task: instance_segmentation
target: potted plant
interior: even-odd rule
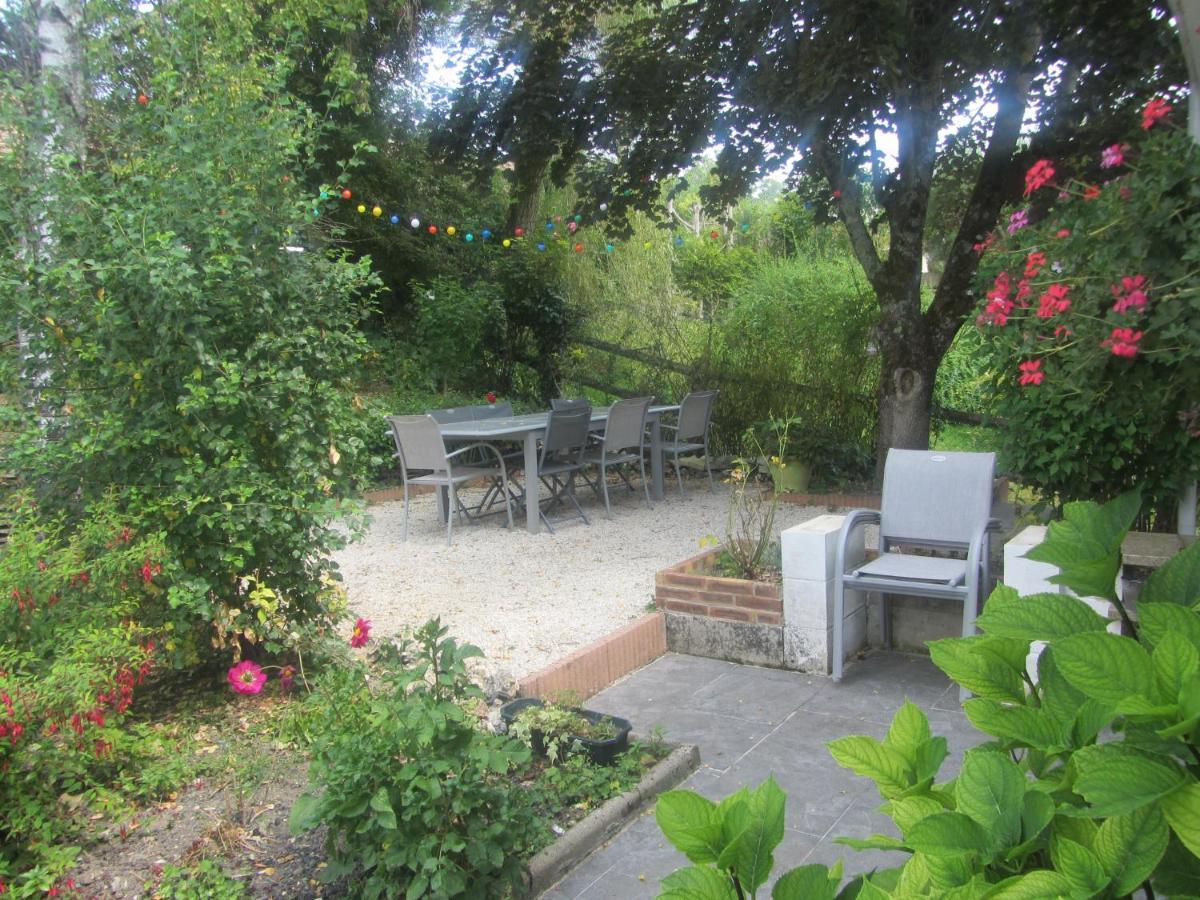
[[[797,415],[785,415],[778,417],[773,416],[752,426],[747,436],[748,440],[756,441],[761,447],[776,492],[802,493],[807,490],[811,477],[811,460],[804,455],[798,436],[803,424]]]
[[[512,735],[527,744],[537,753],[558,762],[572,752],[584,752],[595,764],[610,765],[628,746],[628,737],[632,727],[628,720],[577,707],[548,703],[536,698],[519,698],[501,706],[500,715]]]

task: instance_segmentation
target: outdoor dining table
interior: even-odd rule
[[[439,428],[444,441],[464,442],[522,441],[524,446],[525,498],[528,532],[537,533],[540,529],[539,504],[539,480],[529,475],[538,471],[538,440],[545,434],[549,411],[519,415],[440,424]],[[665,413],[679,412],[679,405],[651,405],[646,417],[651,427],[651,496],[657,500],[663,499],[663,457],[659,417]],[[606,424],[609,407],[599,407],[592,410],[592,428],[597,431]]]

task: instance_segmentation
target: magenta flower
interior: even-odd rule
[[[1068,296],[1070,288],[1068,284],[1052,284],[1045,293],[1039,297],[1039,307],[1036,314],[1039,318],[1046,319],[1058,313],[1066,312],[1071,307],[1071,301]]]
[[[1142,114],[1141,129],[1147,130],[1165,118],[1170,113],[1172,106],[1161,98],[1152,98],[1142,110]]]
[[[1141,275],[1123,277],[1120,285],[1115,284],[1110,287],[1115,300],[1113,308],[1118,314],[1123,314],[1131,310],[1140,310],[1145,307],[1148,300],[1146,289],[1146,277]]]
[[[372,623],[364,618],[360,618],[356,621],[350,641],[350,646],[354,648],[361,648],[367,644]]]
[[[280,691],[285,694],[290,693],[294,687],[294,680],[296,673],[296,668],[290,665],[286,665],[281,668],[279,681],[280,683]]]
[[[1044,372],[1041,371],[1041,359],[1035,359],[1020,363],[1019,368],[1021,374],[1019,378],[1019,384],[1023,386],[1034,385],[1040,385],[1044,378]]]
[[[1049,183],[1055,175],[1055,170],[1050,160],[1038,160],[1027,172],[1025,178],[1026,186],[1023,196],[1028,196],[1035,191]]]
[[[1023,209],[1015,211],[1011,214],[1007,230],[1010,235],[1015,233],[1029,224],[1028,212]]]
[[[1140,340],[1143,336],[1143,331],[1126,328],[1113,328],[1110,338],[1102,342],[1101,346],[1109,347],[1114,356],[1132,359],[1137,355]]]
[[[1124,153],[1126,145],[1116,143],[1102,150],[1100,167],[1104,169],[1114,168],[1121,165],[1124,161]]]
[[[254,695],[260,693],[268,677],[260,666],[250,661],[242,661],[228,670],[228,680],[233,690],[239,694]]]

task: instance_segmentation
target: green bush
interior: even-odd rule
[[[999,412],[1009,423],[1001,433],[1003,467],[1056,503],[1074,499],[1105,499],[1138,487],[1161,528],[1172,528],[1176,492],[1200,475],[1200,214],[1200,148],[1181,130],[1160,123],[1132,148],[1123,145],[1124,163],[1098,171],[1117,175],[1099,186],[1061,179],[1042,191],[1059,188],[1065,196],[1049,208],[1034,226],[1018,227],[1022,219],[1040,216],[1036,207],[1014,211],[1013,234],[984,256],[979,292],[988,291],[980,316]]]
[[[443,390],[449,384],[466,387],[474,378],[477,384],[486,382],[488,377],[484,355],[488,337],[502,336],[505,332],[505,308],[494,287],[481,283],[467,286],[451,278],[439,277],[425,284],[413,284],[411,288],[417,312],[413,329],[414,350]],[[487,388],[478,391],[481,396]]]
[[[71,110],[12,73],[5,76],[0,132],[20,136],[0,158],[0,184],[9,199],[0,211],[0,231],[9,249],[0,265],[3,320],[17,323],[28,344],[18,388],[27,399],[25,429],[9,449],[7,463],[38,489],[38,502],[48,510],[79,510],[116,486],[124,508],[162,538],[179,567],[160,608],[182,630],[193,625],[206,646],[215,624],[217,642],[241,640],[283,647],[297,622],[328,623],[330,554],[342,538],[328,525],[345,512],[339,502],[358,467],[346,394],[365,345],[358,326],[370,308],[374,283],[367,261],[352,262],[328,243],[315,197],[298,183],[319,134],[319,123],[285,91],[289,57],[271,43],[292,35],[262,21],[254,4],[175,3],[143,11],[117,2],[87,4],[90,28],[81,46],[88,69],[107,73],[81,101],[86,164],[76,159]]]
[[[539,829],[527,801],[505,777],[513,767],[529,762],[529,750],[514,740],[482,731],[472,709],[483,695],[466,674],[465,661],[481,652],[446,637],[447,630],[434,620],[418,631],[412,640],[378,646],[374,658],[384,672],[374,691],[362,666],[329,670],[320,681],[307,721],[313,735],[310,793],[301,796],[293,808],[291,823],[296,832],[324,823],[329,829],[327,848],[332,863],[323,871],[330,879],[352,876],[362,897],[493,897],[518,884],[523,872],[522,850],[536,842]]]

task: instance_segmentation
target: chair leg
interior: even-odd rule
[[[707,436],[706,434],[704,450],[706,470],[709,484],[709,491],[711,494],[714,490],[714,481],[711,468],[709,447],[707,441]]]
[[[402,537],[402,541],[406,542],[407,537],[409,510],[409,494],[407,480],[405,477],[403,485],[403,514]]]
[[[832,656],[832,679],[836,682],[842,680],[843,670],[843,646],[844,608],[845,590],[844,581],[840,576],[840,572],[835,572],[834,599],[833,610],[834,620],[831,652]]]
[[[513,526],[512,505],[510,496],[507,476],[505,471],[502,467],[501,472],[501,489],[505,504],[507,523],[506,527],[511,530]]]
[[[606,511],[606,518],[612,520],[611,508],[607,483],[607,470],[605,462],[601,461],[600,466],[600,478]]]
[[[891,602],[888,595],[885,593],[880,595],[881,617],[882,643],[885,648],[891,649],[892,645],[892,611]]]
[[[452,546],[452,533],[453,523],[456,516],[458,500],[456,491],[452,481],[448,487],[448,499],[447,532],[447,547]]]
[[[681,474],[681,467],[678,453],[676,453],[673,460],[679,492],[682,498],[684,494],[683,484]]]
[[[650,496],[649,483],[646,476],[645,467],[645,459],[642,455],[639,460],[641,472],[641,476],[647,504],[648,508],[652,509],[653,507]]]

